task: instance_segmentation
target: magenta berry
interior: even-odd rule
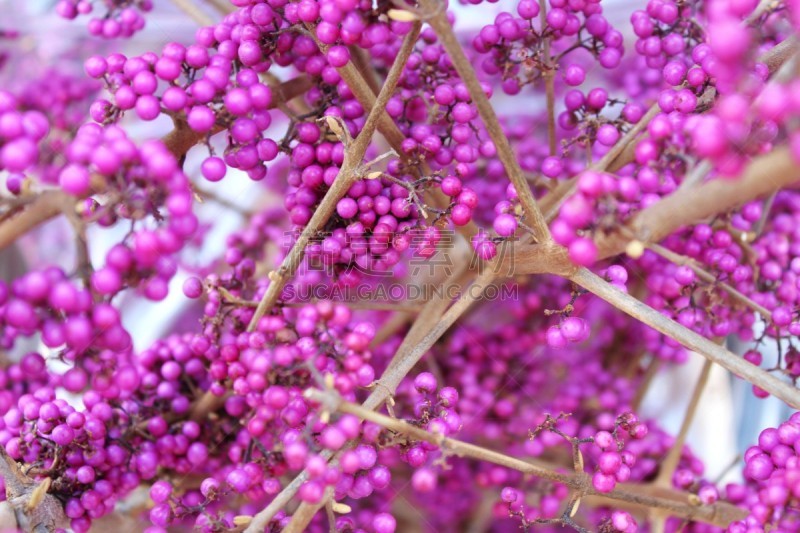
[[[478,524],[485,530],[687,531],[795,531],[800,520],[800,418],[796,390],[800,372],[800,194],[796,185],[800,148],[800,83],[793,65],[800,14],[798,2],[518,0],[498,9],[477,0],[409,6],[342,0],[232,0],[224,11],[202,8],[203,27],[189,24],[195,4],[161,12],[152,1],[58,0],[51,7],[58,19],[43,24],[24,9],[8,11],[2,33],[0,108],[0,239],[5,269],[0,285],[0,443],[5,454],[5,528],[26,530],[30,513],[18,487],[49,485],[35,509],[41,521],[80,532],[101,528],[111,513],[137,531],[221,530],[458,531]],[[670,396],[690,397],[698,377],[687,359],[704,356],[735,377],[735,409],[700,402],[690,414],[696,427],[729,426],[738,438],[675,439],[685,407],[657,396],[668,380]],[[742,456],[726,487],[714,482],[725,457]],[[158,42],[139,32],[169,23],[172,42]],[[84,25],[91,39],[58,39],[69,24]],[[586,476],[592,498],[562,480]],[[653,479],[674,504],[653,497]]]

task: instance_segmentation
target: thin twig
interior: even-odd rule
[[[202,26],[211,26],[217,21],[213,18],[198,7],[196,3],[192,0],[172,0],[172,2],[191,18]]]
[[[380,79],[377,73],[370,63],[370,59],[362,48],[358,46],[352,45],[348,47],[350,53],[351,59],[353,63],[374,94],[378,93],[380,89]]]
[[[330,487],[326,490],[331,493],[326,497],[327,502],[325,506],[329,529],[329,533],[337,533],[336,523],[336,519],[334,514],[333,505],[330,498],[332,497],[333,493],[333,487]]]
[[[648,111],[598,162],[590,166],[589,170],[600,172],[606,172],[613,162],[625,151],[627,147],[632,145],[637,137],[661,110],[656,103]],[[549,222],[554,219],[565,199],[574,193],[577,187],[578,176],[575,176],[561,183],[541,200],[541,207],[545,214],[545,218]]]
[[[412,313],[397,312],[382,324],[380,328],[377,331],[370,345],[373,348],[381,345],[387,340],[404,328],[408,323],[412,321]]]
[[[686,174],[686,176],[680,185],[679,189],[690,189],[694,187],[705,179],[713,169],[713,163],[709,160],[703,160],[696,164],[691,171]]]
[[[688,267],[702,280],[715,286],[719,287],[727,292],[734,298],[761,315],[764,320],[768,322],[771,321],[771,313],[764,307],[742,293],[729,284],[719,280],[713,275],[702,268],[691,258],[676,253],[658,244],[649,244],[648,246],[653,252],[678,265],[683,265]]]
[[[251,217],[254,213],[233,201],[222,196],[213,191],[204,188],[192,182],[191,187],[197,200],[201,202],[208,200],[239,214],[245,217]]]
[[[696,506],[689,503],[687,494],[669,490],[653,491],[648,486],[630,485],[621,485],[609,494],[600,494],[592,486],[587,474],[559,472],[562,467],[541,462],[534,463],[525,461],[469,443],[430,432],[401,420],[375,412],[360,405],[344,401],[335,393],[309,389],[306,396],[322,404],[323,409],[351,414],[397,433],[405,435],[417,440],[433,444],[449,454],[488,462],[551,481],[563,484],[583,494],[601,496],[607,499],[615,500],[664,509],[678,517],[685,517],[724,527],[734,520],[740,520],[746,515],[746,511],[725,503],[706,506]]]
[[[752,13],[745,19],[744,23],[747,25],[751,25],[755,23],[761,16],[764,13],[773,6],[779,3],[775,0],[761,0]]]
[[[540,35],[543,41],[544,67],[542,73],[545,83],[548,143],[550,155],[555,157],[557,150],[555,107],[555,66],[552,62],[550,38],[544,36],[547,25],[547,4],[546,0],[539,0],[540,10]]]
[[[623,253],[631,240],[630,235],[645,244],[658,242],[681,227],[693,225],[721,213],[727,212],[749,201],[762,197],[796,183],[800,175],[787,147],[780,147],[770,153],[753,159],[740,177],[734,183],[727,180],[713,180],[690,190],[677,191],[641,211],[630,220],[623,229],[608,235],[600,233],[596,238],[599,260]],[[553,257],[544,257],[545,250],[540,244],[518,246],[512,256],[503,259],[514,263],[504,266],[516,274],[537,273],[553,268]]]
[[[457,262],[457,268],[444,283],[442,290],[436,291],[432,299],[427,302],[410,329],[387,367],[387,371],[398,361],[405,357],[409,350],[419,342],[432,328],[436,321],[440,319],[450,303],[450,299],[445,296],[453,294],[469,284],[474,274],[466,272],[467,260]]]
[[[461,457],[469,457],[483,460],[509,467],[540,478],[565,484],[573,488],[581,488],[585,484],[568,473],[557,472],[553,469],[522,461],[482,447],[430,432],[407,422],[378,413],[361,405],[342,400],[334,391],[322,391],[314,389],[310,389],[305,392],[306,397],[321,404],[323,409],[330,412],[338,412],[355,415],[362,419],[379,425],[394,432],[399,433],[417,440],[433,444],[446,451]]]
[[[800,391],[791,384],[783,381],[715,343],[670,319],[644,303],[614,287],[609,283],[587,269],[581,267],[569,278],[575,283],[634,318],[682,344],[686,348],[695,352],[775,396],[796,409],[800,408]]]
[[[294,495],[308,478],[308,474],[305,470],[297,476],[270,502],[268,506],[254,516],[243,533],[263,533],[274,516],[276,514],[289,503]],[[320,455],[327,460],[332,455],[329,450],[325,450]]]
[[[637,413],[654,379],[658,373],[662,366],[663,360],[657,357],[652,357],[652,358],[646,369],[635,395],[631,403],[632,411]]]
[[[451,24],[444,9],[438,0],[420,0],[419,5],[429,15],[427,20],[438,36],[459,76],[466,86],[490,137],[494,144],[499,158],[516,190],[524,211],[528,225],[532,227],[536,241],[543,243],[550,240],[549,228],[534,198],[523,172],[506,136],[503,131],[495,112],[481,86],[474,69],[455,35]]]
[[[482,296],[484,291],[495,276],[493,270],[487,269],[444,314],[439,320],[433,323],[433,327],[416,345],[410,346],[408,350],[400,356],[395,355],[395,360],[384,372],[381,378],[376,382],[376,386],[361,407],[366,410],[372,412],[383,404],[396,390],[402,380],[441,336]],[[295,512],[285,532],[302,532],[324,502],[316,504],[301,504]],[[301,477],[307,478],[307,474],[304,470],[297,479]],[[292,487],[295,492],[300,486]],[[279,495],[289,492],[285,489]],[[435,299],[428,304],[435,303]],[[292,498],[293,493],[287,497]]]
[[[653,482],[654,485],[664,487],[670,487],[672,482],[672,477],[679,463],[687,436],[695,417],[700,400],[707,385],[712,367],[711,361],[706,359],[703,364],[702,368],[688,405],[686,409],[682,423],[678,433],[667,455],[660,464],[659,473],[657,477]]]
[[[351,60],[342,67],[337,68],[338,73],[353,93],[363,109],[375,109],[376,94],[372,90],[369,83]],[[405,136],[397,125],[384,109],[379,109],[380,114],[378,125],[378,130],[396,153],[408,163],[410,163],[404,153],[402,146]],[[444,208],[448,206],[450,200],[442,192],[440,188],[436,188],[428,192],[432,204],[439,208]],[[478,232],[478,227],[472,220],[467,224],[456,229],[468,239]],[[423,175],[427,176],[432,175],[432,170],[424,159],[418,164]],[[327,51],[327,46],[318,39],[315,31],[310,31],[311,35],[322,52]]]
[[[278,270],[273,273],[270,285],[261,300],[248,326],[248,331],[254,331],[259,321],[278,299],[287,282],[292,278],[304,257],[306,245],[314,235],[318,233],[336,209],[336,204],[347,192],[353,183],[362,177],[359,174],[364,156],[371,141],[380,116],[393,92],[419,34],[421,24],[417,23],[406,37],[395,61],[379,94],[375,105],[370,112],[362,130],[346,151],[343,165],[334,181]]]

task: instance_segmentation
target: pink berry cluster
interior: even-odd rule
[[[50,129],[49,121],[43,113],[35,109],[29,110],[21,109],[20,103],[15,95],[4,91],[0,96],[0,136],[2,140],[0,147],[0,168],[7,171],[18,175],[34,165],[39,160],[39,152],[38,143],[46,137]]]
[[[634,439],[642,439],[648,434],[647,426],[639,422],[631,412],[618,416],[613,432],[603,431],[598,432],[593,438],[593,444],[602,451],[596,459],[597,463],[596,471],[593,476],[592,483],[599,492],[604,493],[612,491],[618,482],[625,482],[629,480],[631,475],[631,467],[635,465],[636,457],[632,452],[620,450],[625,445],[618,435],[624,432]]]
[[[797,413],[776,428],[769,428],[762,431],[758,438],[758,443],[748,449],[745,455],[744,485],[728,485],[727,496],[731,501],[748,508],[749,514],[745,521],[731,523],[727,531],[733,533],[752,531],[762,532],[772,529],[789,531],[797,527],[800,521],[795,504],[800,493],[798,482],[800,474],[797,451],[800,434]]]
[[[0,165],[9,172],[6,183],[9,193],[18,196],[28,191],[35,182],[50,184],[57,183],[63,162],[60,156],[73,133],[85,120],[87,102],[97,94],[98,86],[94,81],[52,68],[47,68],[40,74],[28,79],[19,80],[13,87],[3,91],[0,99],[3,109],[1,117],[2,139],[0,143]]]
[[[683,60],[681,54],[691,47],[704,40],[703,29],[693,22],[697,12],[697,6],[692,2],[676,2],[672,0],[653,0],[648,2],[645,10],[638,10],[633,12],[630,18],[633,30],[637,38],[635,45],[637,52],[646,58],[647,66],[655,69],[664,68],[664,73],[672,72],[679,63],[668,63],[669,60],[675,58],[679,61]],[[664,78],[669,84],[678,85],[671,79]],[[667,70],[667,64],[673,65]]]
[[[758,237],[750,246],[757,251],[757,259],[752,264],[744,260],[751,248],[734,237],[751,231],[761,218],[763,212],[760,205],[751,203],[744,206],[732,218],[729,226],[716,228],[706,224],[700,224],[685,232],[667,239],[664,244],[679,254],[690,257],[706,271],[727,280],[730,285],[764,306],[769,315],[761,316],[750,307],[730,299],[730,294],[722,296],[728,304],[715,306],[702,291],[709,285],[690,265],[675,265],[648,251],[637,261],[650,267],[661,265],[661,274],[652,274],[649,281],[652,292],[648,299],[652,306],[670,314],[681,324],[704,334],[716,336],[734,334],[745,340],[753,339],[753,324],[759,320],[766,321],[767,328],[764,335],[757,340],[759,345],[769,336],[776,337],[793,336],[797,326],[793,303],[796,296],[795,274],[791,266],[795,260],[791,252],[787,232],[792,231],[793,210],[798,201],[791,192],[776,197],[777,218],[769,224],[768,237]],[[707,302],[699,307],[696,302]]]
[[[524,0],[517,3],[516,9],[518,17],[506,12],[499,14],[493,23],[482,27],[472,42],[473,47],[478,53],[488,55],[481,63],[482,70],[489,76],[501,75],[503,92],[512,95],[518,94],[524,86],[534,83],[549,75],[554,68],[560,69],[565,84],[572,87],[581,85],[586,80],[587,56],[596,60],[603,68],[610,69],[618,66],[624,52],[622,34],[613,28],[602,14],[602,8],[599,1],[572,2],[560,1],[551,4],[546,14],[544,27],[539,24],[540,4],[533,0]],[[560,53],[558,59],[565,62],[555,67],[548,58],[543,58],[543,43],[548,40]],[[575,59],[575,64],[564,61],[568,55],[571,60]],[[583,50],[585,55],[570,52]]]
[[[752,382],[756,399],[774,394],[794,406],[800,370],[800,195],[793,185],[800,154],[798,87],[792,62],[800,16],[799,2],[644,0],[615,7],[599,0],[517,0],[492,12],[478,0],[431,10],[432,0],[401,4],[355,0],[232,0],[180,5],[216,17],[192,36],[175,35],[151,49],[89,40],[63,60],[83,63],[83,75],[34,67],[18,39],[9,40],[8,62],[31,68],[0,70],[0,172],[0,249],[13,246],[30,263],[0,280],[0,471],[14,520],[46,507],[26,504],[20,488],[40,486],[76,532],[108,529],[109,514],[125,514],[147,533],[189,529],[210,533],[247,529],[393,533],[400,531],[528,530],[627,533],[654,529],[665,511],[664,531],[749,533],[798,530],[798,415],[762,434],[744,454],[743,483],[717,488],[694,451],[640,408],[649,386],[688,355],[686,345],[711,358],[702,339],[744,343],[741,357],[718,345],[713,359]],[[88,14],[91,36],[131,37],[164,6],[147,1],[59,0],[54,10],[67,20]],[[240,225],[218,239],[219,216],[206,210],[206,201],[237,215]],[[165,327],[147,344],[134,333],[133,320]],[[239,179],[249,179],[256,198],[246,206],[233,199]],[[138,318],[128,305],[141,297],[159,310]],[[414,289],[454,288],[454,292],[411,298]],[[480,17],[474,31],[460,31],[465,13]],[[520,271],[486,272],[502,263]],[[677,195],[684,203],[658,214]],[[641,495],[655,507],[640,510]],[[385,105],[372,104],[384,88]]]
[[[55,6],[55,10],[63,19],[72,20],[82,15],[96,14],[89,19],[87,27],[90,35],[107,39],[129,38],[144,28],[145,22],[143,14],[151,11],[154,7],[152,0],[107,0],[101,3],[106,12],[97,17],[95,10],[97,2],[90,0],[59,0]]]
[[[178,265],[174,257],[186,244],[197,228],[198,222],[193,212],[192,191],[188,180],[181,170],[174,156],[160,142],[152,141],[139,148],[126,137],[124,130],[114,126],[103,128],[95,124],[85,124],[78,132],[74,140],[66,149],[68,161],[59,174],[59,184],[64,192],[79,198],[92,194],[111,196],[114,201],[91,200],[85,205],[84,218],[97,221],[100,225],[111,226],[121,219],[126,219],[139,226],[122,242],[110,249],[106,257],[106,264],[92,273],[91,284],[97,295],[112,296],[126,286],[131,287],[142,286],[142,292],[149,299],[157,301],[166,298],[168,281],[175,275]],[[159,227],[152,229],[143,226],[142,221],[152,218],[159,222]]]
[[[11,286],[2,283],[3,346],[9,349],[27,337],[40,335],[42,343],[49,349],[58,349],[62,358],[78,365],[65,373],[62,386],[72,392],[80,392],[87,385],[87,373],[81,367],[85,365],[87,370],[95,371],[114,366],[115,356],[128,352],[132,346],[129,333],[121,326],[119,310],[106,303],[94,305],[91,290],[77,287],[63,270],[53,267],[43,271],[32,271],[14,281]]]

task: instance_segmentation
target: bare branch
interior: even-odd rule
[[[666,197],[637,214],[627,225],[624,232],[619,232],[606,236],[600,235],[597,241],[600,258],[616,255],[624,251],[630,239],[624,236],[628,232],[641,242],[646,243],[658,242],[681,227],[693,225],[715,215],[729,211],[747,202],[767,195],[797,182],[800,177],[800,172],[787,147],[781,147],[767,154],[754,159],[739,178],[732,180],[716,179],[691,189],[680,190]]]
[[[555,71],[556,65],[552,64],[550,37],[544,37],[545,28],[547,27],[547,4],[546,0],[539,0],[540,10],[540,30],[543,41],[543,46],[544,60],[546,63],[542,72],[545,82],[547,124],[548,146],[550,155],[555,157],[557,150],[555,107]]]
[[[335,210],[337,202],[344,196],[352,185],[360,178],[359,172],[365,154],[386,104],[393,92],[418,37],[421,25],[417,23],[405,39],[397,58],[390,71],[373,108],[370,112],[362,130],[345,152],[345,159],[337,177],[314,212],[311,218],[280,267],[274,274],[267,290],[260,302],[248,326],[248,331],[254,331],[261,317],[275,304],[287,282],[295,273],[304,257],[306,246],[312,236],[319,232]]]
[[[173,3],[201,26],[211,26],[217,21],[201,9],[199,7],[193,0],[172,0]]]
[[[617,255],[624,251],[633,236],[644,244],[657,243],[681,227],[692,225],[735,208],[747,202],[795,184],[800,180],[800,172],[787,147],[780,147],[769,153],[754,159],[737,180],[713,180],[694,188],[679,190],[638,213],[619,231],[609,235],[597,235],[598,259],[603,259]],[[538,273],[553,268],[544,263],[553,263],[552,257],[544,257],[545,251],[541,245],[519,245],[513,255],[514,264],[508,266],[515,274]]]
[[[587,269],[581,268],[569,278],[575,283],[634,318],[682,344],[686,348],[694,351],[711,361],[718,364],[731,372],[775,396],[796,409],[800,409],[800,391],[791,384],[781,380],[769,373],[704,337],[681,325],[633,297],[621,291]]]
[[[16,522],[20,529],[37,533],[53,533],[57,528],[66,526],[67,521],[61,503],[52,495],[48,493],[52,480],[48,477],[38,482],[24,473],[14,459],[6,452],[5,447],[0,446],[0,475],[4,480],[6,488],[6,498],[13,511]]]
[[[660,464],[658,476],[654,481],[654,485],[665,487],[670,487],[672,483],[672,477],[679,463],[687,436],[695,416],[701,398],[709,379],[710,373],[712,368],[712,364],[710,360],[706,359],[702,368],[685,413],[679,432],[674,441],[667,455]]]
[[[338,73],[351,90],[358,101],[364,109],[375,109],[376,94],[371,88],[372,84],[368,81],[367,74],[363,74],[356,66],[352,60],[342,67],[337,68]],[[380,109],[378,130],[396,153],[403,157],[404,152],[402,146],[405,136],[394,121],[384,109]],[[439,208],[446,208],[450,200],[439,189],[430,190],[431,201]],[[473,220],[457,230],[468,238],[477,233],[479,229]],[[426,175],[431,175],[432,171],[426,161],[420,163],[421,171]],[[310,32],[320,50],[327,51],[327,46],[319,41],[314,31]]]
[[[656,103],[648,111],[598,162],[591,166],[590,170],[601,172],[608,171],[611,165],[629,146],[633,145],[636,138],[647,126],[654,117],[661,111]],[[561,183],[541,200],[541,207],[545,214],[545,218],[549,222],[555,218],[561,205],[566,198],[576,191],[578,175],[567,180]]]
[[[702,268],[692,259],[676,253],[658,244],[647,245],[653,252],[678,265],[684,265],[688,267],[702,280],[713,285],[721,288],[727,292],[735,299],[742,303],[761,315],[765,321],[771,321],[771,313],[764,307],[742,293],[729,284],[719,280],[713,275]]]
[[[543,243],[550,240],[549,228],[535,200],[517,159],[503,131],[495,112],[482,88],[471,63],[464,52],[454,33],[446,14],[438,0],[420,0],[418,5],[429,14],[428,22],[437,34],[460,77],[466,86],[491,139],[496,147],[497,154],[518,194],[521,203],[524,209],[527,222],[531,227],[538,242]]]
[[[564,467],[547,463],[525,461],[469,443],[430,432],[401,420],[377,413],[356,404],[344,401],[334,393],[310,389],[305,392],[307,396],[322,404],[323,409],[348,413],[414,439],[436,445],[441,449],[456,456],[485,461],[544,479],[563,484],[582,494],[599,496],[607,500],[621,501],[665,510],[675,516],[701,521],[725,528],[730,522],[743,519],[747,512],[728,503],[719,503],[708,506],[697,506],[690,503],[687,494],[665,489],[654,490],[646,485],[622,484],[615,490],[607,494],[600,494],[592,486],[588,476],[583,473],[567,473],[559,471]]]
[[[52,190],[41,193],[18,214],[7,219],[0,223],[0,249],[4,249],[34,228],[68,209],[70,202],[73,209],[77,199],[59,190]]]

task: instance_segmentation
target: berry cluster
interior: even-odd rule
[[[90,35],[107,39],[124,38],[129,38],[144,28],[145,22],[143,15],[153,9],[153,0],[108,0],[103,2],[106,12],[101,16],[93,16],[88,23],[88,31]],[[94,2],[90,0],[59,0],[55,6],[55,11],[62,17],[68,20],[76,19],[79,15],[87,15],[93,13],[95,9]]]
[[[748,507],[749,514],[745,521],[732,523],[728,530],[731,533],[738,533],[748,531],[766,531],[770,526],[787,531],[797,527],[800,522],[795,503],[800,491],[798,484],[800,469],[798,462],[797,445],[800,432],[797,414],[776,428],[768,428],[760,433],[757,444],[748,449],[745,455],[745,485],[728,485],[727,496],[732,502]]]
[[[118,48],[79,50],[85,77],[56,72],[12,82],[0,91],[0,164],[6,188],[0,198],[0,249],[16,243],[32,264],[0,281],[0,465],[12,514],[19,527],[54,501],[77,533],[103,527],[111,512],[126,513],[148,533],[190,528],[209,533],[247,529],[393,533],[418,528],[459,532],[480,523],[496,531],[539,529],[632,533],[645,528],[702,532],[794,531],[798,526],[798,415],[763,433],[744,457],[744,482],[718,490],[689,446],[639,409],[649,385],[693,348],[752,382],[756,398],[773,394],[797,407],[800,323],[800,193],[791,188],[800,156],[798,83],[790,63],[800,19],[799,2],[644,0],[615,17],[600,0],[516,0],[471,33],[453,34],[460,18],[430,0],[401,4],[347,0],[233,0],[202,5],[225,13],[194,34],[127,57]],[[90,35],[132,37],[155,6],[148,1],[59,0],[54,9],[68,20],[91,12]],[[163,336],[144,347],[130,331],[128,301],[176,301],[176,316],[142,317],[172,323]],[[242,215],[242,226],[222,238],[219,257],[197,259],[218,224],[202,207],[204,197]],[[57,243],[77,250],[67,267],[57,249],[29,253],[42,233],[68,235]],[[226,198],[245,174],[260,198],[245,207]],[[138,140],[130,125],[173,126],[160,140]],[[706,341],[728,338],[748,344],[742,358]],[[778,361],[762,370],[770,342],[779,347]],[[546,274],[485,271],[501,264]],[[9,60],[26,57],[17,40],[10,40]],[[412,288],[447,289],[411,301]],[[657,208],[683,198],[672,219]],[[32,229],[56,216],[65,219],[34,234]],[[652,513],[626,507],[653,501]],[[542,106],[528,104],[534,91],[543,93]],[[389,302],[374,295],[392,285]],[[460,10],[486,9],[470,0]]]

